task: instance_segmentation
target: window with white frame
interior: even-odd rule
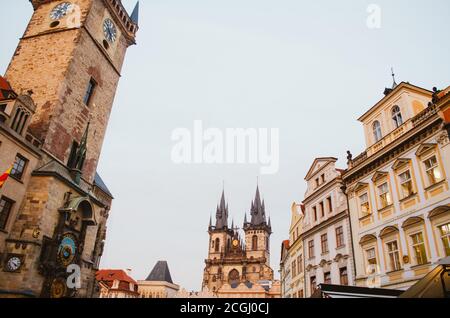
[[[373,124],[372,129],[373,127],[373,133],[375,142],[381,141],[382,137],[381,125],[379,121],[375,121]]]
[[[414,192],[413,185],[412,181],[411,174],[410,170],[407,170],[399,175],[399,180],[402,193],[402,197],[405,198],[410,196],[415,193]]]
[[[389,190],[389,186],[387,182],[386,182],[378,186],[378,192],[381,208],[384,208],[391,205],[392,203],[391,195]]]
[[[433,156],[423,161],[425,167],[425,171],[427,176],[428,184],[430,186],[435,184],[443,180],[442,172],[441,172],[437,159],[435,155],[433,155]]]
[[[395,241],[389,242],[385,245],[387,245],[388,256],[390,269],[392,271],[396,271],[401,269],[400,257],[398,245],[398,243],[395,239]]]
[[[392,117],[394,124],[395,128],[396,128],[400,127],[403,123],[403,120],[401,112],[400,107],[396,105],[392,109]]]
[[[376,252],[375,248],[371,248],[366,250],[367,269],[368,274],[372,274],[372,273],[376,272],[377,264]]]
[[[413,235],[409,236],[411,237],[412,245],[416,262],[417,265],[420,265],[428,263],[425,245],[422,232],[421,232],[413,234]]]
[[[370,214],[371,214],[369,201],[368,194],[369,193],[365,193],[360,196],[359,195],[360,208],[362,217],[366,216]]]
[[[450,223],[449,223],[439,226],[439,229],[441,238],[446,256],[450,256]]]

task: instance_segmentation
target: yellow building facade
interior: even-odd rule
[[[356,285],[361,286],[400,289],[406,289],[432,270],[436,262],[450,254],[450,193],[449,189],[450,157],[449,136],[443,125],[443,120],[439,113],[439,107],[436,103],[436,93],[404,82],[385,91],[385,96],[359,119],[363,125],[367,147],[363,153],[355,158],[349,155],[348,170],[343,173],[343,180],[346,185],[353,232],[354,251],[356,263]]]

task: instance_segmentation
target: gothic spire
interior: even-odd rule
[[[138,0],[133,11],[131,15],[131,19],[137,26],[139,23],[139,2]]]
[[[217,206],[216,215],[216,224],[215,228],[218,229],[222,229],[226,227],[228,227],[228,205],[226,204],[224,191],[223,190],[219,205]]]
[[[266,224],[265,209],[265,205],[264,201],[261,201],[261,197],[259,188],[258,184],[256,191],[255,199],[252,203],[251,212],[250,210],[251,218],[251,222],[250,222],[252,226],[258,226],[264,224]]]

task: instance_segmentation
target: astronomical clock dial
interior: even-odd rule
[[[63,237],[58,248],[57,258],[60,265],[64,267],[66,267],[71,264],[74,260],[77,252],[77,243],[76,238],[73,234],[69,233],[68,233],[63,236]]]
[[[237,240],[233,240],[232,244],[234,248],[235,246],[235,248],[239,246],[239,241]]]
[[[115,25],[112,21],[112,20],[108,18],[104,21],[103,26],[103,30],[105,38],[111,43],[115,42],[115,41],[117,37],[117,29]]]
[[[19,270],[22,265],[22,261],[19,257],[15,256],[9,258],[6,264],[6,267],[7,271],[11,272],[15,272]]]
[[[50,288],[50,296],[51,298],[55,298],[57,299],[62,298],[66,296],[67,289],[65,280],[61,278],[57,278],[53,280],[53,281]]]
[[[56,20],[58,20],[64,17],[72,7],[72,4],[68,2],[66,2],[58,5],[51,11],[50,15],[51,19]]]

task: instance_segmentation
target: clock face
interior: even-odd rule
[[[18,257],[11,257],[7,262],[6,266],[8,271],[13,272],[17,271],[20,267],[21,267],[22,263],[21,259]]]
[[[62,239],[58,248],[58,253],[57,255],[59,263],[63,266],[66,267],[71,264],[74,260],[76,255],[77,249],[76,239],[74,235],[73,235],[69,233],[64,235]]]
[[[116,27],[112,21],[112,20],[108,18],[108,19],[105,20],[103,26],[104,35],[107,40],[112,43],[115,42],[115,41],[117,37],[117,31]]]
[[[232,244],[233,244],[234,247],[238,247],[239,243],[239,241],[237,240],[233,240]]]
[[[58,5],[51,11],[50,15],[51,19],[56,20],[58,20],[64,17],[72,6],[72,4],[68,2],[66,2]]]
[[[67,290],[65,281],[61,278],[57,278],[51,283],[50,294],[51,298],[60,299],[58,298],[63,298],[66,294]]]

